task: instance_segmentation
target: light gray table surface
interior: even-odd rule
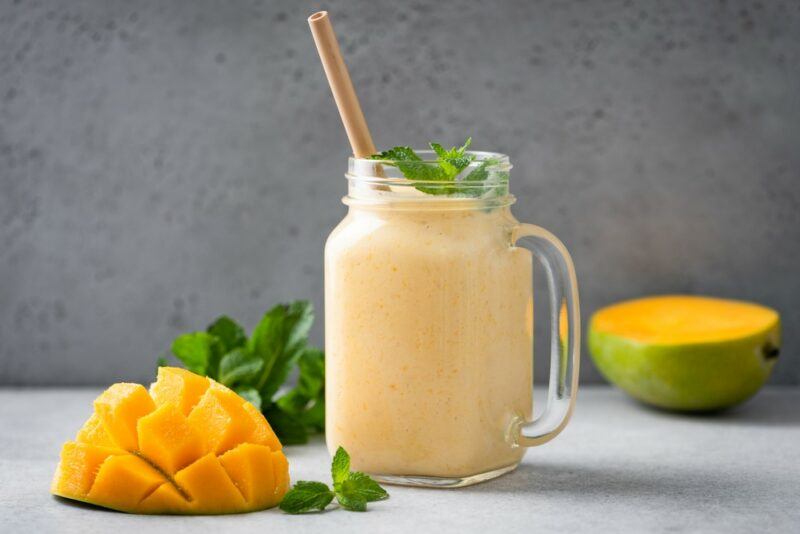
[[[134,516],[73,504],[50,496],[48,488],[62,442],[71,439],[89,413],[98,389],[0,389],[0,532],[148,533],[215,532],[279,533],[284,532],[486,532],[726,532],[800,532],[800,388],[767,389],[745,405],[717,416],[683,416],[650,410],[632,402],[615,390],[601,387],[582,388],[573,421],[557,440],[528,452],[520,468],[502,478],[472,487],[454,490],[436,490],[390,487],[391,500],[371,505],[368,513],[352,513],[337,509],[306,516],[288,516],[276,510],[233,516],[205,517]],[[321,439],[310,445],[287,448],[292,479],[327,479],[329,459]]]

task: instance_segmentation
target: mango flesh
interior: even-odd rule
[[[673,295],[643,298],[624,302],[601,309],[592,316],[589,332],[589,350],[596,366],[609,381],[640,401],[662,408],[684,411],[709,411],[728,407],[740,403],[754,395],[766,382],[776,361],[780,345],[780,319],[778,313],[764,306],[738,301],[705,297]]]
[[[52,494],[130,513],[161,514],[222,514],[246,512],[273,507],[281,501],[289,486],[288,464],[279,441],[264,417],[256,408],[229,389],[213,381],[179,368],[160,367],[157,380],[149,391],[139,384],[115,383],[95,400],[95,411],[79,431],[75,440],[64,444],[51,488]]]

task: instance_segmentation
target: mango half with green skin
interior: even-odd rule
[[[780,344],[780,317],[776,311],[760,305],[740,301],[696,296],[667,295],[643,298],[623,302],[598,310],[591,319],[588,340],[590,352],[595,364],[606,379],[638,400],[657,407],[681,411],[713,411],[738,404],[754,395],[766,382],[778,357]]]

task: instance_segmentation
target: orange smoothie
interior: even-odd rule
[[[330,235],[325,248],[326,400],[328,449],[344,446],[352,456],[353,468],[375,474],[414,476],[453,477],[468,476],[517,464],[526,449],[513,446],[507,434],[513,419],[530,420],[532,405],[532,258],[529,250],[510,246],[510,229],[517,223],[506,206],[487,209],[474,200],[427,200],[417,210],[413,203],[374,205],[351,205],[349,214]]]

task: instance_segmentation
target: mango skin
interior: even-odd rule
[[[731,340],[685,344],[648,344],[597,330],[591,320],[588,339],[590,353],[596,366],[607,380],[641,402],[661,408],[679,411],[713,411],[733,406],[750,398],[762,387],[769,377],[777,359],[773,351],[780,347],[780,321],[766,330],[750,336]]]

